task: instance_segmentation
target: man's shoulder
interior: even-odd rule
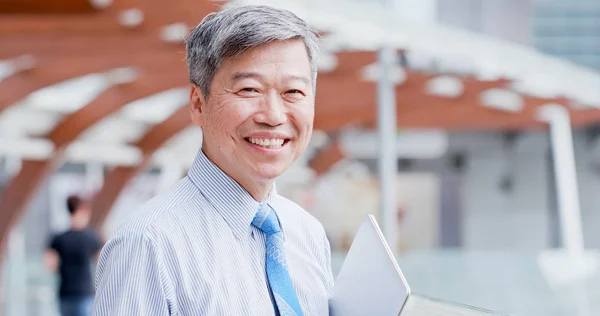
[[[65,232],[52,233],[49,239],[49,243],[48,244],[50,248],[56,247],[59,243],[61,243],[64,238],[63,237],[65,234]]]
[[[326,231],[320,221],[298,204],[282,196],[278,196],[273,206],[281,211],[276,211],[282,222],[284,233],[286,240],[291,241],[292,247],[296,247],[310,257],[311,256],[323,266],[323,271],[327,271],[329,265],[330,249]]]
[[[74,238],[73,234],[74,230],[73,230],[71,228],[58,232],[54,233],[51,238],[52,241],[58,243],[68,241],[73,239]]]
[[[320,234],[324,234],[325,232],[324,228],[321,222],[315,217],[295,202],[283,196],[278,195],[273,202],[275,208],[283,211],[277,215],[279,216],[283,216],[287,219],[295,222],[295,226],[303,228],[308,231]]]
[[[133,210],[119,225],[112,236],[135,234],[136,235],[147,235],[153,232],[160,232],[164,227],[168,227],[167,222],[173,213],[191,203],[194,198],[199,196],[198,190],[187,178],[183,178],[170,188],[154,197]]]

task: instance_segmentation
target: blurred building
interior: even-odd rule
[[[531,26],[534,0],[488,0],[484,1],[476,0],[437,0],[437,13],[438,21],[470,30],[476,32],[482,33],[521,44],[527,45],[531,44],[532,30]]]
[[[450,246],[457,243],[463,247],[474,249],[509,249],[513,248],[530,249],[539,249],[558,244],[557,214],[548,133],[540,131],[513,133],[507,132],[449,134],[449,153],[439,161],[431,160],[413,161],[403,171],[437,171],[444,176],[442,191],[453,190],[453,185],[462,184],[460,205],[447,208],[443,202],[441,208],[441,217],[449,219],[441,222],[442,245]],[[536,0],[438,0],[434,9],[439,22],[536,48],[542,52],[564,58],[575,63],[594,68],[600,68],[600,2],[585,0],[570,1]],[[600,223],[600,200],[595,193],[599,190],[597,133],[595,128],[574,131],[574,144],[586,245],[593,248],[600,247],[600,233],[596,228]],[[454,212],[458,212],[460,220],[452,220]]]
[[[469,249],[509,249],[538,250],[557,245],[556,206],[548,134],[544,131],[527,131],[518,133],[499,131],[495,132],[454,132],[448,134],[448,149],[442,156],[432,159],[409,159],[400,156],[399,170],[406,174],[429,174],[438,177],[440,199],[439,214],[433,224],[437,231],[437,241],[428,243],[421,248],[458,247]],[[532,45],[547,53],[544,41],[555,44],[554,51],[596,46],[600,45],[600,41],[589,40],[588,36],[571,35],[575,30],[581,34],[592,34],[599,31],[593,26],[600,22],[600,4],[582,1],[560,5],[547,0],[426,0],[420,1],[398,0],[394,2],[395,10],[404,18],[429,22],[439,22],[525,45]],[[83,163],[69,163],[59,170],[44,187],[31,205],[19,229],[26,236],[27,254],[32,255],[40,252],[49,233],[63,228],[67,224],[62,198],[89,182],[88,178],[98,178],[105,174],[105,170],[95,171],[93,166]],[[593,193],[600,190],[600,179],[597,175],[597,131],[593,128],[576,131],[574,135],[581,205],[585,218],[586,245],[600,248],[600,231],[594,228],[600,224],[600,196]],[[118,216],[154,194],[152,186],[159,182],[160,173],[147,173],[146,178],[124,193],[115,207],[116,223]],[[2,160],[0,183],[8,181],[11,161],[7,158]],[[362,159],[373,171],[378,167],[375,159]],[[559,40],[582,42],[580,46],[567,45]],[[54,189],[53,183],[72,183],[61,185],[62,189]],[[597,46],[596,59],[600,52]]]
[[[437,131],[444,136],[444,145],[432,150],[440,154],[419,157],[414,152],[398,158],[398,198],[404,221],[400,230],[405,243],[401,245],[408,255],[401,267],[418,276],[423,287],[444,292],[442,296],[462,300],[464,293],[474,303],[510,309],[513,297],[515,306],[529,301],[514,291],[514,280],[522,278],[537,284],[527,289],[530,298],[537,294],[549,297],[541,276],[532,273],[537,253],[559,245],[558,216],[548,129],[520,131],[500,130],[451,132]],[[393,2],[395,12],[402,19],[420,23],[438,22],[527,46],[532,46],[545,53],[561,57],[583,65],[600,69],[600,1],[503,0],[346,0],[383,6]],[[111,163],[101,164],[89,162],[85,158],[67,162],[45,182],[11,235],[9,250],[16,249],[11,255],[10,271],[29,272],[26,278],[8,279],[9,287],[24,292],[9,296],[42,303],[29,310],[30,315],[40,315],[53,304],[49,278],[38,260],[50,234],[64,229],[68,223],[64,200],[68,194],[102,187],[104,178],[111,173]],[[357,221],[368,212],[378,212],[378,195],[376,174],[378,153],[371,149],[372,154],[358,158],[351,157],[351,167],[338,166],[337,173],[324,176],[319,183],[310,182],[305,169],[296,169],[282,181],[281,192],[300,203],[312,204],[311,210],[325,223],[332,237],[343,239],[337,229],[353,232]],[[574,130],[575,156],[586,247],[600,248],[600,137],[600,129],[591,126]],[[167,157],[162,164],[157,164],[137,176],[120,194],[106,223],[106,232],[110,232],[123,216],[184,174],[185,163],[173,164],[174,157]],[[87,138],[105,140],[115,138],[115,143],[130,143],[144,131],[135,132],[138,121],[131,119],[120,125],[100,125],[93,129],[102,137]],[[192,159],[202,137],[196,132],[178,142],[174,147],[187,149],[175,151],[179,159]],[[18,168],[20,160],[0,156],[0,193]],[[512,293],[503,298],[481,292],[480,297],[468,290],[479,286],[485,272],[486,281],[495,280],[493,287]],[[465,262],[445,255],[456,249],[468,253],[483,253],[484,264],[465,264],[472,257],[464,257]],[[143,108],[142,114],[161,116],[164,100]],[[490,252],[504,254],[527,253],[532,255],[518,262],[511,256],[485,257]],[[514,278],[492,277],[488,272],[501,270],[513,273]],[[434,146],[432,141],[421,138],[413,142]],[[40,286],[25,292],[26,283]],[[422,273],[428,268],[441,274]],[[376,143],[372,138],[362,143]],[[108,152],[108,156],[115,158],[115,152]],[[411,262],[411,249],[416,255]],[[166,170],[175,164],[176,170]],[[345,248],[333,242],[333,247]],[[0,292],[0,307],[4,297]],[[183,90],[183,104],[187,94]],[[458,275],[472,277],[459,279]]]
[[[550,55],[558,56],[590,68],[600,69],[600,2],[592,0],[572,0],[570,1],[540,1],[535,6],[532,17],[533,25],[533,45],[541,51]]]

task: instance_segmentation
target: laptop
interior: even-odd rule
[[[384,237],[374,216],[369,214],[359,228],[336,280],[332,295],[329,303],[331,316],[363,316],[367,315],[388,316],[452,316],[504,315],[493,312],[469,306],[449,303],[419,295],[413,294]]]

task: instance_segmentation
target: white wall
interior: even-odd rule
[[[549,171],[550,166],[546,156],[549,146],[548,137],[542,132],[529,134],[518,140],[513,150],[507,149],[500,135],[484,134],[454,135],[451,139],[451,146],[456,150],[466,150],[469,156],[463,176],[463,246],[472,249],[520,249],[524,250],[541,249],[551,245],[550,221],[553,193]],[[577,172],[586,245],[595,248],[600,247],[600,173],[594,171],[594,155],[583,133],[575,133],[574,140],[576,154]],[[502,192],[499,183],[507,173],[513,176],[513,189],[509,192]]]
[[[549,242],[548,222],[549,206],[547,176],[547,161],[545,157],[545,150],[510,151],[504,148],[502,140],[498,139],[490,139],[486,145],[479,148],[475,147],[470,150],[464,181],[465,185],[463,215],[464,239],[464,246],[473,249],[487,249],[491,248],[508,249],[522,249],[527,250],[544,248]],[[514,177],[512,190],[506,192],[501,189],[501,180],[507,175]]]
[[[441,22],[450,24],[504,39],[527,45],[531,44],[531,19],[532,7],[531,0],[437,0],[438,20]]]

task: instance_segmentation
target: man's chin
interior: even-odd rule
[[[275,163],[262,163],[255,165],[254,171],[255,177],[263,181],[272,181],[279,177],[286,171],[289,166],[285,166],[281,164]]]

